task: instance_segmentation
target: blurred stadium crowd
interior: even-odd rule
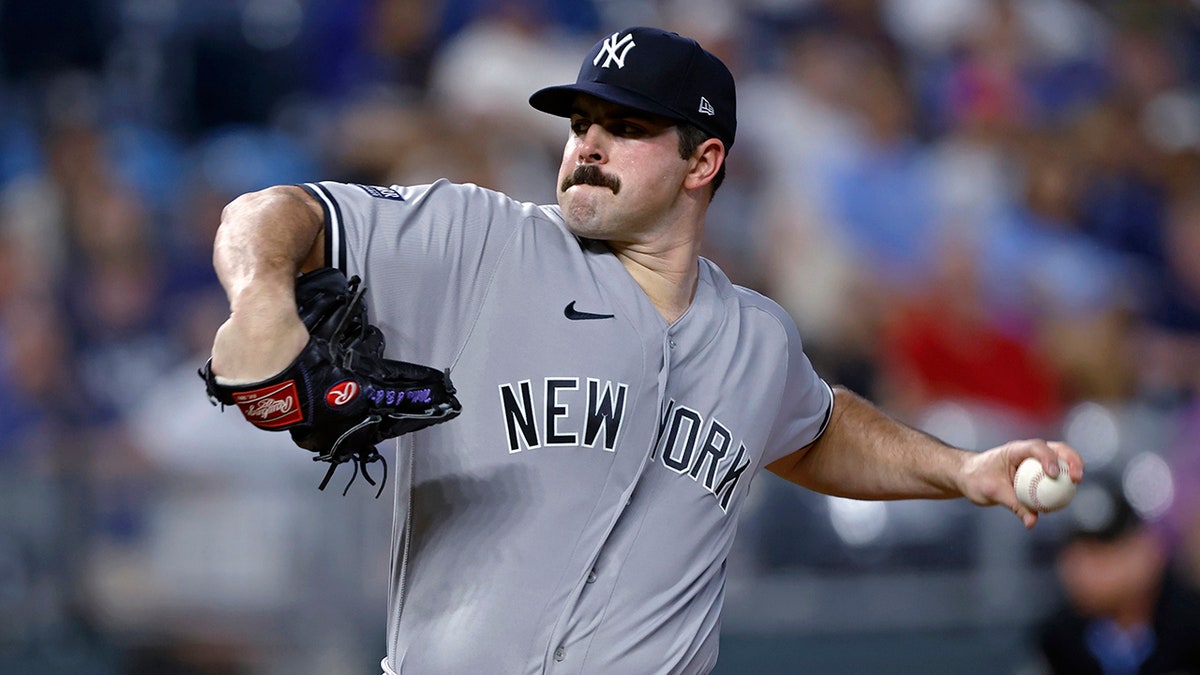
[[[376,184],[414,184],[446,176],[548,203],[566,125],[527,107],[526,96],[542,85],[573,81],[581,54],[602,34],[630,25],[658,25],[694,37],[726,60],[739,82],[739,140],[709,217],[706,252],[737,282],[772,295],[794,315],[818,372],[867,395],[901,418],[968,448],[1033,434],[1070,439],[1096,470],[1121,475],[1132,501],[1167,533],[1179,569],[1200,581],[1200,4],[1190,0],[326,0],[7,0],[0,3],[0,521],[0,672],[258,673],[364,672],[381,654],[391,505],[352,488],[349,497],[315,492],[319,472],[284,439],[260,433],[209,406],[195,373],[227,308],[210,266],[210,244],[223,205],[240,193],[278,183],[331,179]],[[1019,524],[955,504],[863,504],[806,495],[764,475],[742,533],[726,629],[789,613],[788,607],[739,611],[739,593],[764,580],[836,577],[867,594],[872,580],[912,570],[953,585],[954,573],[1046,571],[1057,531],[1053,515],[1023,540]],[[963,618],[952,598],[938,597],[947,623]],[[1011,624],[1029,620],[1028,610],[991,619]]]

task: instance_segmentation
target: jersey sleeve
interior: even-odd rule
[[[802,347],[801,338],[794,322],[781,308],[775,307],[776,315],[783,327],[788,341],[786,375],[780,405],[764,455],[764,466],[813,442],[823,433],[831,418],[833,406],[833,392],[829,385],[817,374]]]
[[[540,207],[516,201],[499,193],[469,184],[457,184],[442,180],[429,185],[388,187],[332,182],[309,183],[301,186],[323,206],[325,217],[325,263],[363,279],[372,321],[387,335],[389,356],[395,345],[405,360],[425,360],[447,366],[464,340],[481,304],[498,261],[515,231],[528,219],[541,216]]]

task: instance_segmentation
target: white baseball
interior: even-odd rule
[[[1018,500],[1027,507],[1039,512],[1051,512],[1061,509],[1070,503],[1075,493],[1076,485],[1070,478],[1068,465],[1063,459],[1059,460],[1060,473],[1056,479],[1046,474],[1040,461],[1035,458],[1027,458],[1019,465],[1014,478],[1014,486]]]

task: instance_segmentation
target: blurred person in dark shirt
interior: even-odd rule
[[[1069,510],[1072,523],[1068,538],[1056,556],[1056,569],[1067,602],[1037,628],[1038,645],[1048,672],[1057,675],[1139,675],[1200,673],[1200,594],[1174,574],[1167,545],[1154,524],[1140,517],[1117,481],[1099,476],[1077,494]]]

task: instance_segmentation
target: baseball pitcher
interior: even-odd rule
[[[698,253],[707,207],[721,181],[736,131],[735,80],[722,62],[690,38],[637,26],[605,36],[586,54],[576,83],[539,90],[529,100],[536,109],[568,119],[555,205],[528,204],[479,186],[439,181],[429,185],[381,186],[323,182],[277,187],[239,197],[226,208],[215,244],[214,265],[231,301],[231,316],[218,332],[205,376],[209,392],[264,428],[288,431],[320,460],[364,468],[377,458],[376,444],[396,437],[394,556],[389,590],[385,674],[504,673],[707,673],[716,663],[727,554],[753,479],[764,467],[810,490],[864,499],[965,497],[980,505],[1004,504],[1032,527],[1038,515],[1017,502],[1011,479],[1020,460],[1035,456],[1056,476],[1060,456],[1077,482],[1084,468],[1076,451],[1057,442],[1017,441],[980,453],[959,450],[894,421],[844,388],[830,386],[813,370],[793,321],[775,302],[736,285]],[[312,310],[313,276],[328,283],[321,311]]]

